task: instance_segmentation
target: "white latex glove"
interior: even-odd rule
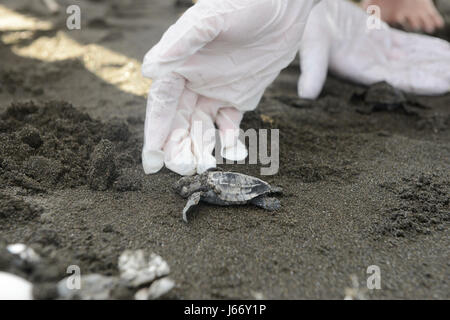
[[[211,168],[216,167],[216,158],[211,154],[216,146],[216,129],[214,123],[216,123],[221,141],[221,147],[220,154],[224,158],[236,161],[243,160],[247,157],[247,151],[245,147],[238,138],[239,134],[239,128],[243,115],[242,113],[233,107],[224,107],[219,101],[201,96],[186,88],[181,98],[179,106],[172,124],[171,132],[163,150],[165,155],[164,162],[167,168],[181,175],[191,175],[197,173],[202,173]]]
[[[450,43],[437,38],[400,31],[391,28],[386,24],[380,21],[381,29],[371,29],[367,27],[368,15],[356,5],[344,0],[324,0],[312,10],[301,42],[300,57],[302,74],[299,81],[298,88],[299,96],[304,98],[315,99],[321,92],[328,70],[340,76],[361,84],[370,85],[378,82],[385,81],[404,91],[417,94],[432,95],[442,94],[450,91]]]
[[[221,101],[201,96],[185,87],[185,80],[176,74],[172,73],[154,82],[148,98],[145,126],[144,143],[142,155],[144,170],[147,174],[154,173],[160,170],[164,165],[171,170],[182,175],[190,175],[203,172],[216,166],[216,159],[211,155],[216,144],[214,123],[216,122],[219,132],[222,147],[221,156],[227,159],[237,161],[244,160],[247,155],[246,148],[238,138],[240,123],[244,114],[233,107],[225,107]]]
[[[201,121],[206,129],[214,127],[214,120],[221,131],[220,135],[225,146],[221,152],[230,159],[239,160],[247,154],[242,144],[236,138],[236,134],[225,134],[226,127],[238,129],[243,112],[255,109],[268,85],[272,83],[282,69],[289,65],[298,51],[308,15],[317,0],[200,0],[183,15],[163,36],[160,42],[146,54],[142,69],[143,75],[154,80],[149,94],[145,127],[144,147],[142,156],[145,173],[153,173],[159,171],[165,163],[168,168],[184,175],[200,172],[215,164],[211,155],[212,148],[211,137],[203,141],[190,129],[195,121]]]
[[[145,174],[154,173],[160,170],[164,164],[164,154],[162,150],[165,144],[166,140],[172,129],[172,124],[182,95],[185,90],[185,79],[174,73],[166,74],[162,79],[154,80],[148,96],[144,132],[144,145],[142,153],[142,161]]]

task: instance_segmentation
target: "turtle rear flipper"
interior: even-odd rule
[[[269,197],[264,195],[251,199],[250,203],[254,205],[269,211],[273,211],[277,210],[281,208],[281,204],[279,200],[277,198]]]
[[[271,186],[270,191],[270,193],[275,194],[282,194],[283,192],[283,188],[281,187],[275,186]]]
[[[187,218],[187,214],[191,209],[191,208],[197,205],[198,205],[199,202],[201,198],[202,192],[197,192],[195,193],[194,193],[189,197],[185,207],[183,210],[183,219],[187,224],[188,222]]]

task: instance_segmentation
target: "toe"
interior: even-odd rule
[[[437,27],[431,15],[427,14],[425,14],[421,16],[421,25],[423,26],[423,30],[428,33],[433,33]]]
[[[419,31],[423,29],[422,24],[421,18],[418,16],[410,16],[406,18],[407,28],[413,31]]]

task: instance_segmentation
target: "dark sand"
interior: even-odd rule
[[[343,299],[346,287],[351,287],[350,275],[356,275],[361,285],[365,286],[367,266],[376,265],[381,268],[382,289],[367,292],[369,299],[450,299],[449,279],[450,95],[432,98],[408,96],[405,102],[392,106],[367,103],[365,97],[367,89],[330,76],[320,100],[314,102],[302,101],[295,97],[299,63],[293,63],[268,90],[259,108],[245,115],[243,128],[280,128],[280,170],[277,175],[263,178],[269,182],[283,187],[282,209],[274,214],[251,206],[219,207],[202,204],[186,226],[180,218],[185,202],[170,189],[179,176],[165,169],[156,175],[144,176],[140,164],[145,96],[125,91],[101,77],[78,58],[44,61],[22,54],[21,48],[32,48],[41,41],[51,41],[61,36],[55,27],[12,42],[4,40],[12,32],[0,31],[0,113],[0,268],[24,276],[36,284],[37,298],[55,298],[54,283],[64,277],[67,265],[80,265],[82,273],[118,274],[117,259],[123,250],[145,248],[167,259],[177,286],[168,297],[177,299],[240,298],[297,299],[314,298]],[[159,0],[150,5],[136,0],[120,11],[111,4],[127,2],[80,1],[88,13],[82,22],[88,25],[80,31],[64,32],[88,51],[92,42],[138,61],[177,15],[171,4]],[[29,244],[45,258],[39,266],[25,266],[4,251],[4,244],[17,242]],[[35,8],[27,8],[22,1],[5,1],[6,7],[43,20],[61,22],[61,17],[49,17]],[[258,176],[261,168],[257,165],[236,165],[223,168]],[[129,297],[129,293],[120,292],[116,298]],[[450,33],[442,31],[440,36],[449,38]]]

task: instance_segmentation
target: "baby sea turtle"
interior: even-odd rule
[[[208,171],[202,174],[190,177],[184,177],[175,183],[174,187],[175,191],[183,197],[188,199],[187,203],[183,211],[183,220],[187,223],[187,214],[190,209],[201,201],[216,205],[224,206],[233,205],[241,205],[249,203],[270,211],[278,210],[281,206],[279,200],[275,198],[269,197],[269,194],[277,193],[281,193],[282,189],[278,187],[273,187],[266,182],[258,178],[238,173],[217,171]]]
[[[385,82],[380,82],[372,85],[362,94],[356,94],[353,98],[357,100],[362,99],[361,104],[357,109],[357,111],[363,114],[370,114],[374,112],[399,112],[410,115],[414,115],[417,114],[417,109],[424,109],[428,108],[418,101],[416,101],[413,97],[405,95],[402,91]]]
[[[397,107],[402,105],[407,102],[406,98],[402,91],[396,88],[385,82],[378,82],[373,85],[368,89],[364,98],[365,102],[370,104],[383,110]]]
[[[402,91],[393,87],[385,82],[381,82],[371,85],[365,94],[364,101],[370,107],[372,112],[385,111],[390,111],[402,109],[408,101]]]

